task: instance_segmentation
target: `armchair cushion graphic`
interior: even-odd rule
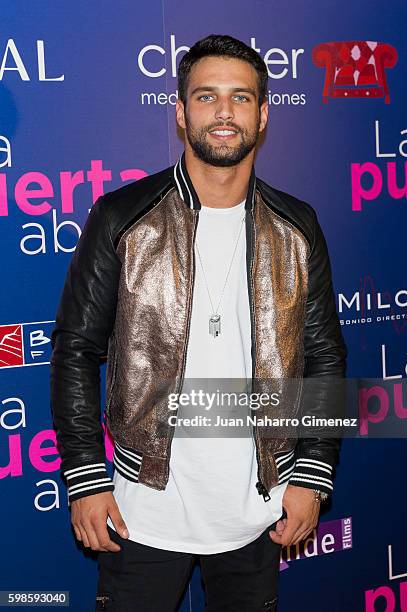
[[[398,56],[397,51],[392,45],[373,41],[343,41],[337,42],[322,43],[314,47],[312,54],[313,63],[317,66],[326,68],[325,79],[323,90],[323,102],[327,103],[329,98],[374,98],[385,97],[385,103],[390,104],[390,96],[386,78],[385,68],[391,68],[396,64]]]

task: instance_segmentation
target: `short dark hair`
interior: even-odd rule
[[[243,60],[251,64],[258,74],[259,105],[265,101],[267,95],[268,85],[268,73],[266,64],[261,57],[255,50],[239,40],[228,35],[211,34],[195,43],[190,49],[182,58],[179,65],[178,74],[178,95],[182,102],[186,103],[186,93],[188,85],[188,80],[190,72],[194,64],[204,57],[217,56],[225,56]]]

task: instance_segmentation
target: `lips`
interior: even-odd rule
[[[214,137],[221,140],[227,140],[232,138],[236,136],[238,132],[235,130],[228,128],[217,128],[215,129],[210,131],[209,133]]]

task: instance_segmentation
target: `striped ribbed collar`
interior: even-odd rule
[[[178,191],[182,199],[189,208],[198,210],[202,207],[190,177],[187,170],[185,160],[185,153],[184,151],[174,167],[174,177]],[[246,198],[245,208],[252,210],[254,205],[255,199],[256,176],[255,175],[254,164],[253,166],[249,181],[248,190]]]

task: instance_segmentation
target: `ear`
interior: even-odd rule
[[[260,125],[259,132],[263,131],[266,126],[268,119],[269,106],[267,101],[265,101],[261,104],[260,109]]]
[[[185,119],[185,112],[184,103],[178,98],[177,97],[176,104],[176,110],[175,108],[176,115],[176,120],[179,126],[184,129],[186,128]]]

